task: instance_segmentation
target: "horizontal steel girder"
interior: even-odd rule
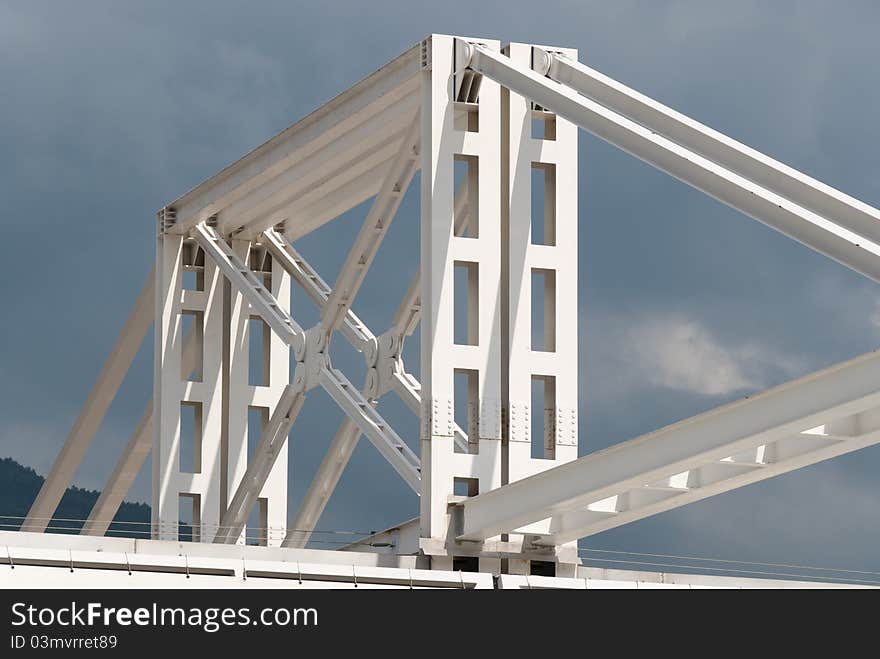
[[[880,442],[880,353],[874,352],[612,447],[464,501],[461,540],[481,540],[535,524],[526,531],[548,536],[543,542],[560,543],[776,475]],[[651,488],[668,491],[670,497],[654,496],[630,503],[612,499],[636,491],[636,498]]]

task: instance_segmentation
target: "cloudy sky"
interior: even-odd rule
[[[225,2],[0,0],[0,218],[6,237],[0,244],[5,317],[0,347],[0,456],[10,455],[46,474],[152,263],[155,211],[433,31],[577,47],[583,62],[872,205],[880,205],[880,175],[876,30],[880,9],[875,2],[560,1],[402,2]],[[580,140],[581,452],[603,447],[872,349],[880,342],[880,293],[874,284],[583,133]],[[880,538],[879,451],[870,449],[593,537],[586,546],[880,570],[875,548]],[[321,529],[376,529],[416,516],[417,502],[364,441],[321,522]],[[417,209],[406,202],[360,298],[357,311],[375,329],[382,328],[416,265]],[[152,351],[148,340],[75,481],[99,489],[150,395]],[[310,397],[291,448],[291,505],[295,507],[341,416],[318,391]],[[300,247],[331,281],[344,256],[337,244],[359,224],[355,212],[300,242]],[[393,401],[381,409],[414,441],[418,426]],[[149,500],[149,479],[141,475],[130,498]],[[312,312],[293,300],[306,325]]]

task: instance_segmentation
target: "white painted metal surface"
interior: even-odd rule
[[[455,492],[456,479],[471,492],[492,490],[502,485],[502,447],[501,414],[502,395],[501,314],[501,134],[493,119],[501,114],[501,86],[484,80],[477,95],[462,90],[464,67],[456,68],[454,38],[435,35],[424,45],[431,67],[422,75],[421,196],[421,313],[420,318],[422,398],[422,468],[421,531],[424,538],[434,541],[423,548],[430,553],[443,544],[448,532],[447,504]],[[465,237],[455,235],[455,167],[457,158],[467,169],[470,227],[477,227]],[[466,387],[468,453],[456,453],[454,440],[456,370],[459,374],[459,386]],[[468,282],[464,304],[454,300],[454,267],[466,268]],[[476,106],[477,130],[468,121],[456,121],[459,98]],[[455,340],[455,306],[468,309],[466,336]],[[452,566],[448,548],[435,558],[438,566]],[[501,43],[487,40],[486,46],[498,52]],[[481,569],[489,569],[492,558],[481,559]]]
[[[263,285],[259,279],[211,227],[201,224],[196,227],[196,239],[205,251],[218,265],[238,292],[249,302],[253,310],[291,347],[298,362],[292,382],[283,392],[277,415],[273,415],[248,468],[217,528],[215,542],[226,543],[235,542],[281,450],[286,446],[287,436],[303,403],[302,399],[308,389],[321,385],[374,444],[395,469],[414,489],[418,490],[419,474],[419,460],[386,422],[341,372],[330,367],[325,351],[327,330],[322,323],[316,330],[306,333],[295,323],[283,306]]]
[[[155,328],[154,395],[81,533],[85,536],[103,535],[150,450],[153,458],[153,537],[129,548],[147,565],[170,550],[218,564],[196,578],[207,584],[289,584],[290,557],[308,564],[306,545],[362,433],[420,498],[420,518],[372,537],[374,556],[399,554],[390,570],[431,568],[424,587],[446,587],[455,559],[477,558],[480,572],[501,573],[500,588],[601,587],[619,582],[626,587],[700,587],[706,578],[580,573],[576,539],[880,442],[880,356],[873,353],[578,460],[577,135],[578,126],[877,282],[880,276],[880,212],[672,110],[578,62],[576,50],[434,34],[338,97],[159,212],[156,266],[23,527],[43,531],[83,456],[152,320]],[[415,174],[420,173],[420,266],[385,333],[374,334],[353,311],[359,291]],[[322,387],[346,414],[297,512],[288,525],[287,438],[311,388]],[[291,243],[372,197],[371,206],[332,287]],[[22,570],[38,585],[58,572],[52,545],[99,554],[98,546],[21,533],[14,558],[37,561]],[[377,401],[392,390],[421,418],[419,457],[377,411]],[[367,380],[358,388],[331,362],[332,338],[339,332],[366,360]],[[317,325],[303,329],[289,303],[293,281],[321,311]],[[102,584],[112,555],[77,558],[73,579]],[[264,323],[262,382],[254,383],[250,369],[251,319]],[[196,410],[192,467],[182,471],[182,406]],[[177,543],[180,496],[192,500],[195,543]],[[421,382],[406,370],[401,356],[404,342],[419,328]],[[312,584],[340,583],[326,551],[314,564]],[[262,411],[261,440],[248,456],[249,410]],[[530,560],[556,562],[555,580],[529,576]],[[250,530],[264,547],[245,547],[248,518],[259,509],[262,528]],[[353,545],[334,555],[362,566],[368,555]],[[375,584],[400,586],[399,572],[375,580]],[[261,561],[246,580],[241,562]],[[464,587],[492,587],[482,574]],[[746,579],[715,584],[747,588]],[[132,570],[131,583],[144,583],[140,570]],[[187,317],[193,327],[185,339],[181,330]],[[112,542],[83,536],[77,542]]]
[[[532,100],[508,90],[506,94],[508,127],[506,152],[509,158],[505,215],[508,219],[504,275],[507,328],[504,383],[506,390],[504,398],[508,416],[504,483],[511,483],[578,458],[578,306],[570,302],[577,299],[578,188],[577,126],[563,118],[534,112]],[[510,60],[527,67],[532,63],[532,45],[511,42],[506,53]],[[543,135],[533,136],[533,122],[543,122]],[[566,49],[567,56],[576,60],[577,51]],[[531,188],[536,184],[544,188],[539,194]],[[543,200],[543,208],[532,208],[538,200]],[[532,322],[536,310],[541,320]],[[535,401],[532,391],[537,387],[539,392]],[[542,302],[538,310],[534,301]]]
[[[493,589],[492,574],[429,570],[425,560],[378,553],[234,546],[116,538],[100,538],[0,532],[4,550],[0,556],[0,588],[212,588],[235,589],[251,588],[416,589]]]
[[[110,588],[279,589],[448,589],[455,590],[494,589],[594,589],[817,588],[842,587],[828,582],[721,577],[699,575],[582,568],[569,578],[503,574],[496,581],[486,572],[429,570],[424,558],[363,552],[230,546],[188,543],[0,532],[0,544],[7,549],[0,553],[0,588]]]

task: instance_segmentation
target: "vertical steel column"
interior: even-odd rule
[[[577,248],[577,199],[578,129],[573,123],[535,106],[530,100],[505,88],[502,93],[505,119],[505,200],[503,212],[505,232],[504,281],[507,286],[505,322],[505,402],[507,412],[504,483],[516,481],[577,458],[578,363]],[[512,63],[528,68],[532,65],[532,45],[511,42],[507,48]],[[543,428],[539,457],[533,457],[532,425]],[[534,388],[543,389],[543,404],[536,408],[532,403]],[[577,60],[576,50],[547,48]],[[533,299],[537,294],[543,297],[542,309],[534,308]],[[522,530],[547,531],[538,525]],[[544,187],[543,192],[532,189],[533,182]],[[533,208],[543,196],[543,207]],[[532,290],[535,283],[544,290]]]
[[[422,457],[421,532],[423,549],[434,556],[434,568],[451,568],[452,559],[446,544],[449,523],[448,504],[455,491],[455,479],[466,479],[473,491],[484,492],[501,486],[501,327],[499,294],[501,275],[500,250],[500,86],[484,79],[477,95],[471,79],[461,80],[471,72],[455,71],[455,43],[453,37],[433,35],[425,44],[422,86],[421,189],[421,299]],[[469,453],[456,452],[454,440],[455,412],[454,372],[463,368],[473,374],[476,396],[469,403],[471,420]],[[468,183],[472,201],[469,238],[454,235],[455,160],[457,155],[474,163]],[[454,300],[454,272],[456,261],[476,271],[465,300]],[[469,346],[454,343],[454,314],[470,310]],[[470,104],[456,103],[456,94],[462,84],[470,85],[471,93],[463,92]],[[500,44],[490,40],[485,46],[498,51]]]
[[[220,461],[222,413],[222,392],[223,280],[219,269],[205,258],[200,290],[183,290],[185,240],[180,236],[160,232],[157,247],[154,400],[153,485],[152,521],[154,536],[160,539],[178,539],[179,495],[192,495],[194,508],[194,539],[206,539],[219,523],[220,503]],[[183,317],[184,312],[195,312],[194,326],[201,321],[201,340],[196,347],[198,365],[194,381],[187,380],[189,373],[182,373]],[[197,405],[194,452],[191,472],[181,472],[181,403]],[[191,244],[185,247],[194,255],[197,247]]]
[[[239,291],[234,288],[230,291],[228,399],[227,406],[227,437],[225,475],[225,490],[221,507],[224,511],[234,495],[248,466],[248,444],[250,407],[265,408],[264,420],[270,419],[289,379],[289,347],[277,333],[269,331],[268,345],[264,346],[264,361],[263,384],[250,384],[250,356],[251,330],[249,320],[253,317],[251,306]],[[279,452],[277,459],[258,497],[265,500],[266,512],[264,520],[269,530],[264,534],[264,540],[271,546],[279,546],[286,534],[287,519],[288,467],[288,446],[285,442]],[[267,286],[283,311],[289,314],[291,297],[290,276],[275,259],[271,259],[271,285]],[[256,259],[265,257],[265,250],[246,240],[232,240],[232,247],[244,263],[254,268]],[[247,528],[238,543],[245,544],[245,537],[251,544],[260,540],[261,530]],[[258,428],[257,437],[262,436],[262,431]]]
[[[177,539],[178,505],[176,487],[177,457],[174,452],[179,444],[180,420],[179,409],[182,385],[180,381],[182,353],[182,337],[179,309],[179,300],[182,287],[182,237],[165,234],[161,219],[156,256],[156,301],[154,335],[154,409],[153,476],[151,518],[154,537],[161,540]]]

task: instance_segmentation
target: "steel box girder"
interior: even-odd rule
[[[461,504],[463,519],[461,540],[482,540],[569,512],[586,509],[589,505],[628,490],[667,479],[675,475],[803,432],[849,415],[860,413],[880,405],[880,353],[872,352],[759,394],[716,409],[466,500]]]

